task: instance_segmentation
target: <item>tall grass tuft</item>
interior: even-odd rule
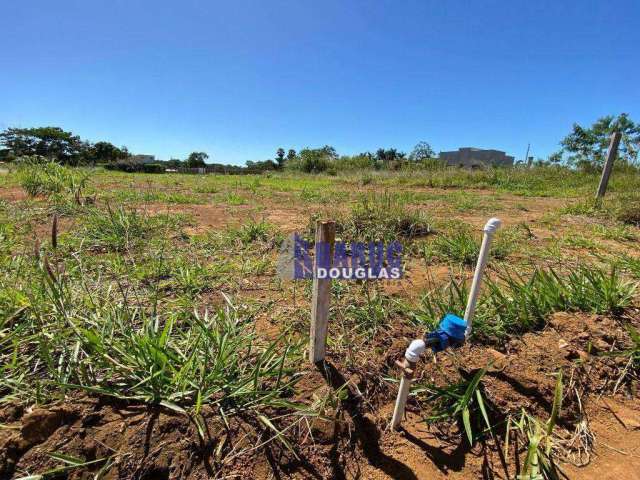
[[[488,409],[491,405],[487,402],[482,379],[486,373],[486,368],[478,370],[472,377],[441,388],[432,384],[420,385],[413,392],[431,405],[431,414],[425,418],[427,423],[434,423],[444,421],[456,421],[460,427],[460,431],[464,431],[470,446],[474,444],[476,440],[481,438],[488,432],[492,433],[492,426],[489,419]]]
[[[22,157],[19,162],[17,174],[19,182],[27,194],[33,197],[38,195],[49,196],[57,194],[67,194],[75,198],[79,198],[80,192],[85,188],[88,181],[88,175],[81,170],[69,168],[52,161],[48,161],[39,157]]]
[[[108,204],[106,211],[94,208],[89,211],[84,221],[84,229],[82,233],[83,241],[89,242],[89,248],[110,251],[124,251],[130,249],[144,239],[149,237],[158,223],[151,217],[134,209],[130,209],[120,206],[113,210]]]
[[[378,241],[390,242],[401,238],[410,239],[429,234],[433,231],[428,218],[423,210],[412,209],[407,206],[407,201],[397,195],[386,192],[384,194],[363,196],[352,207],[349,213],[345,215],[339,215],[337,219],[337,233],[347,241],[361,241],[365,242]],[[312,227],[315,223],[315,219],[313,216],[310,223]]]

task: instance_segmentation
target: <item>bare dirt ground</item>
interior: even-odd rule
[[[240,452],[245,432],[256,427],[237,418],[225,427],[217,416],[205,413],[208,434],[203,440],[198,436],[195,424],[184,415],[164,409],[133,405],[105,398],[74,395],[62,404],[26,410],[19,407],[5,407],[0,412],[3,428],[0,432],[0,471],[41,471],[57,464],[47,453],[63,450],[68,454],[88,460],[119,458],[102,478],[208,478],[225,462],[227,478],[356,478],[378,479],[483,478],[514,478],[512,467],[501,464],[497,446],[504,447],[499,439],[469,448],[459,432],[443,432],[426,425],[420,414],[426,406],[411,401],[407,418],[400,432],[389,431],[388,424],[393,404],[393,389],[380,385],[374,398],[362,398],[358,392],[374,391],[369,382],[331,356],[325,367],[311,367],[301,386],[300,400],[318,391],[348,382],[349,395],[333,422],[320,421],[313,425],[312,432],[300,445],[301,459],[297,460],[278,448],[268,448],[264,456],[245,451],[235,458],[229,453],[232,445]],[[568,462],[559,465],[570,479],[606,478],[637,478],[640,471],[640,406],[628,399],[623,388],[612,396],[609,381],[619,367],[616,360],[584,352],[588,341],[605,350],[615,343],[624,341],[622,333],[611,333],[614,320],[596,316],[556,314],[550,327],[542,332],[529,334],[498,349],[476,346],[467,346],[440,357],[437,364],[426,362],[418,376],[444,384],[457,366],[464,364],[469,373],[491,361],[495,362],[486,377],[486,398],[500,409],[524,407],[543,416],[550,410],[549,400],[553,395],[554,379],[551,375],[561,366],[570,380],[563,408],[563,421],[569,427],[577,417],[586,419],[595,440],[589,453],[567,458],[586,466],[577,467]],[[381,342],[387,354],[366,359],[376,365],[380,372],[370,371],[372,378],[386,371],[405,346],[401,336],[391,335]],[[85,473],[70,471],[67,478],[86,478]],[[566,443],[566,451],[575,453],[577,444]],[[90,469],[96,473],[106,464],[103,460]],[[589,399],[583,406],[579,402],[588,395]],[[633,323],[640,324],[637,315]]]

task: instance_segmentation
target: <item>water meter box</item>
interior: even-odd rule
[[[434,353],[442,351],[452,346],[459,346],[465,341],[465,331],[468,323],[463,319],[453,314],[448,313],[441,321],[438,327],[435,331],[428,333],[425,339],[425,343],[431,346]]]

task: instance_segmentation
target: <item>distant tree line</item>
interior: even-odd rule
[[[118,147],[106,141],[90,142],[58,127],[48,127],[31,128],[8,128],[0,133],[0,161],[12,161],[24,156],[38,156],[67,165],[103,165],[107,168],[133,172],[141,171],[162,173],[168,169],[181,171],[205,168],[207,172],[236,174],[258,173],[285,170],[334,174],[339,171],[364,169],[389,170],[416,167],[432,169],[445,167],[429,143],[421,141],[407,154],[394,148],[380,148],[373,152],[368,151],[355,155],[339,155],[334,147],[328,145],[318,148],[304,148],[297,152],[293,149],[278,148],[273,159],[246,162],[245,166],[229,165],[209,162],[210,158],[206,152],[194,151],[184,160],[174,158],[167,161],[157,161],[152,164],[139,162],[125,146]],[[640,147],[640,125],[633,122],[625,112],[617,116],[604,116],[587,128],[575,123],[571,132],[560,141],[561,149],[545,159],[536,159],[535,166],[562,165],[587,171],[599,170],[602,166],[612,132],[619,131],[623,135],[618,154],[620,163],[636,166]]]

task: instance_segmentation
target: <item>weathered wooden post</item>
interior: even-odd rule
[[[326,353],[326,343],[330,297],[331,280],[328,274],[324,279],[317,278],[317,267],[331,267],[335,238],[335,221],[320,221],[316,222],[315,247],[315,252],[313,272],[314,276],[313,281],[310,338],[310,359],[314,364],[324,360]]]
[[[600,202],[605,195],[608,183],[621,138],[621,132],[615,132],[611,135],[611,139],[602,173],[601,178],[596,197],[596,201]]]

